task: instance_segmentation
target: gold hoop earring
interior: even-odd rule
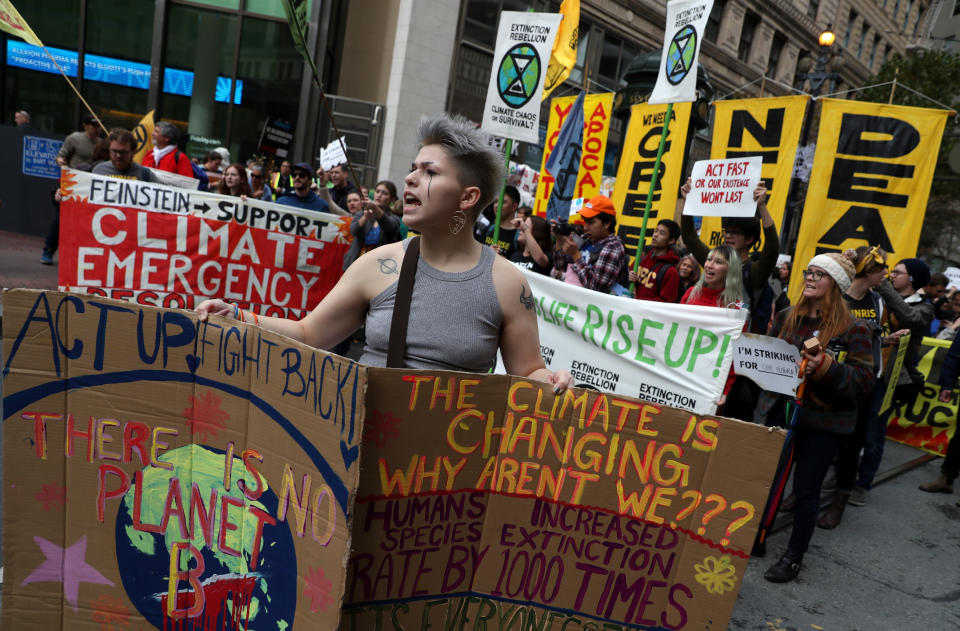
[[[467,223],[467,218],[465,213],[462,209],[458,209],[449,220],[449,229],[452,235],[457,235]]]

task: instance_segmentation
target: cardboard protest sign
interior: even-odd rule
[[[943,272],[947,277],[949,281],[948,285],[948,289],[953,288],[960,288],[960,268],[954,267],[947,267]]]
[[[891,262],[915,256],[936,163],[930,156],[937,156],[949,111],[824,98],[813,166],[805,200],[794,259],[804,264],[816,254],[828,251],[841,252],[845,249],[862,245],[878,245],[892,255]],[[803,275],[793,274],[788,296],[794,304],[802,291]]]
[[[342,258],[349,246],[349,219],[253,200],[170,188],[151,183],[102,177],[65,169],[62,181],[59,287],[159,306],[189,308],[206,298],[222,298],[263,315],[301,318],[329,292],[342,275]]]
[[[768,336],[744,333],[734,343],[733,367],[735,373],[749,378],[764,390],[794,396],[801,381],[798,369],[800,354],[797,348],[785,340]]]
[[[214,317],[202,324],[194,314],[75,294],[13,290],[3,294],[4,580],[0,628],[65,629],[120,628],[155,629],[337,629],[348,543],[347,515],[358,478],[358,452],[364,414],[365,373],[354,363],[245,324]]]
[[[522,270],[535,297],[542,355],[548,368],[570,370],[577,384],[701,413],[714,413],[731,365],[734,343],[741,334],[747,311],[643,301],[603,294],[555,280],[528,270]]]
[[[909,406],[902,402],[894,403],[887,426],[887,436],[893,440],[916,447],[937,455],[946,456],[948,442],[958,429],[956,422],[960,389],[955,386],[951,401],[946,403],[939,401],[940,387],[940,372],[951,341],[925,337],[918,350],[919,359],[917,367],[924,376],[925,384],[913,404]]]
[[[335,139],[321,150],[321,165],[323,169],[327,170],[347,162],[347,157],[343,150],[346,145],[346,137],[342,136],[339,140]],[[341,147],[341,140],[343,144]]]
[[[480,127],[489,133],[526,142],[539,143],[539,120],[544,78],[548,65],[554,41],[561,18],[560,14],[527,12],[501,11],[492,69]]]
[[[363,455],[341,629],[348,631],[385,627],[422,630],[443,628],[524,629],[724,629],[732,610],[783,441],[783,432],[737,421],[700,416],[617,395],[577,389],[556,396],[549,384],[506,376],[372,369],[368,373]]]
[[[756,214],[757,203],[752,196],[761,179],[762,158],[758,156],[717,160],[702,160],[695,163],[691,171],[691,189],[687,196],[684,211],[684,215],[739,217],[752,217]]]
[[[667,3],[666,12],[666,21],[661,66],[654,89],[648,101],[652,104],[691,102],[696,99],[696,89],[698,58],[705,29],[713,4],[713,0],[672,0]]]

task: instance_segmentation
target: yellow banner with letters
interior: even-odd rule
[[[598,194],[602,176],[613,104],[613,93],[586,94],[584,105],[584,117],[583,148],[574,197],[588,199]],[[577,96],[569,97],[555,98],[551,101],[546,140],[533,210],[536,215],[545,216],[547,206],[555,180],[545,167],[563,124]]]
[[[918,242],[943,131],[949,111],[823,98],[817,146],[798,236],[795,264],[799,270],[818,252],[842,252],[845,248],[877,244],[892,255],[888,262],[891,266],[901,259],[914,256]],[[802,274],[793,274],[788,297],[795,303],[802,290]]]
[[[644,211],[666,114],[667,104],[642,104],[633,105],[620,161],[612,201],[617,211],[617,232],[624,244],[632,260],[637,251]],[[681,183],[680,179],[686,151],[691,107],[691,102],[674,104],[670,123],[648,220],[647,233],[651,234],[661,218],[673,219],[677,194]]]
[[[713,103],[715,115],[710,159],[723,159],[753,156],[761,156],[763,160],[762,173],[769,195],[767,206],[779,231],[782,227],[782,222],[789,193],[797,147],[799,143],[806,108],[810,100],[808,95],[719,101]],[[723,243],[720,217],[704,217],[700,233],[701,240],[711,247]],[[762,246],[762,238],[754,246],[758,251]]]

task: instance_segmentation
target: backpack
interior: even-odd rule
[[[187,158],[192,170],[194,178],[199,180],[198,190],[203,191],[209,191],[209,178],[203,168]],[[175,164],[179,165],[181,155],[182,156],[187,157],[183,153],[176,149],[175,160]]]

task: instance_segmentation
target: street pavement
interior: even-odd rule
[[[780,585],[767,582],[762,575],[777,559],[789,539],[789,516],[781,516],[768,543],[767,557],[750,559],[728,629],[736,631],[943,631],[960,629],[960,508],[955,504],[959,495],[929,494],[918,491],[917,485],[938,476],[940,459],[927,460],[919,450],[888,441],[878,484],[864,507],[848,506],[840,527],[832,531],[817,529],[797,581]],[[43,239],[0,231],[0,286],[56,289],[56,266],[44,266],[38,262]],[[355,342],[349,355],[355,358],[359,349]]]

